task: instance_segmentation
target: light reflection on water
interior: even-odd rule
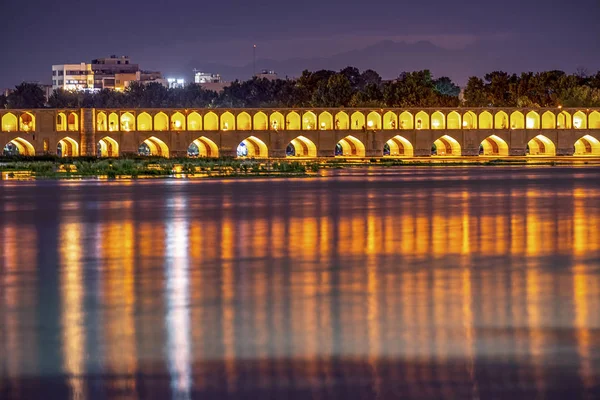
[[[346,171],[324,179],[208,181],[148,181],[137,183],[45,182],[0,186],[0,305],[0,398],[28,398],[53,393],[55,397],[94,398],[203,397],[376,398],[419,397],[423,398],[564,397],[567,390],[576,397],[596,396],[600,383],[600,170],[575,168],[399,168],[363,179]]]

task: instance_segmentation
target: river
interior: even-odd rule
[[[512,398],[600,398],[600,167],[519,167],[415,167],[350,169],[324,172],[321,178],[274,179],[0,182],[0,399],[41,398],[109,399],[225,398],[276,399]]]

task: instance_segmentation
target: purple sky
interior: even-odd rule
[[[218,65],[240,66],[252,63],[252,43],[258,43],[258,57],[280,61],[296,58],[326,57],[372,45],[386,39],[411,42],[426,40],[444,49],[480,55],[487,69],[498,59],[498,67],[514,72],[532,69],[563,69],[570,72],[583,65],[592,73],[600,69],[600,0],[506,0],[502,1],[466,0],[459,1],[437,0],[420,1],[378,0],[359,2],[344,0],[305,0],[289,3],[260,0],[228,0],[200,2],[196,0],[106,0],[98,1],[64,0],[58,3],[45,0],[2,0],[3,21],[0,27],[3,56],[0,62],[0,88],[13,86],[23,80],[50,82],[51,64],[87,62],[110,54],[129,55],[145,69],[161,70],[167,75],[183,75],[191,79],[191,66]],[[428,59],[426,65],[438,75],[448,75],[460,82],[464,82],[473,69],[468,65],[446,71],[444,63]],[[381,60],[374,60],[371,68],[382,69]],[[360,65],[368,65],[368,61],[361,60]]]

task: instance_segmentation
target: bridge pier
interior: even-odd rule
[[[572,156],[574,153],[574,149],[571,147],[558,147],[560,148],[556,148],[556,156]]]
[[[479,147],[475,148],[465,148],[461,150],[461,155],[464,156],[478,156],[479,154]]]

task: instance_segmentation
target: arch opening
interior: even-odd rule
[[[600,129],[600,112],[596,111],[594,111],[589,114],[589,129]]]
[[[316,128],[317,122],[316,116],[313,112],[309,111],[304,113],[303,112],[302,125],[302,129],[305,130],[315,130]]]
[[[259,139],[254,136],[250,136],[242,141],[237,148],[237,157],[242,158],[248,157],[249,158],[268,158],[268,149],[266,145],[263,141]]]
[[[336,130],[348,130],[350,127],[350,120],[348,114],[342,111],[336,114],[335,117],[334,125]]]
[[[152,136],[141,143],[138,149],[138,154],[144,156],[153,156],[169,158],[169,150],[167,145],[161,140],[153,136]]]
[[[382,125],[381,116],[378,112],[372,111],[367,116],[367,128],[369,129],[376,130],[381,129]]]
[[[351,116],[351,129],[354,130],[363,130],[366,128],[365,123],[365,117],[363,113],[358,111],[355,111]]]
[[[579,111],[574,114],[573,115],[573,127],[576,129],[587,129],[587,116],[581,111]]]
[[[333,117],[330,113],[325,111],[319,114],[319,129],[322,130],[332,130],[333,128]]]
[[[154,131],[168,131],[169,129],[169,119],[167,115],[163,112],[158,112],[154,117]]]
[[[412,157],[414,154],[414,149],[411,143],[405,138],[399,135],[396,135],[387,141],[384,146],[384,150],[383,155],[393,157]]]
[[[242,112],[237,115],[237,130],[248,131],[252,129],[252,120],[250,115],[246,112]]]
[[[57,148],[57,155],[60,157],[79,157],[79,146],[77,142],[73,139],[69,137],[66,137],[58,141]]]
[[[201,136],[192,142],[188,148],[187,153],[188,157],[208,157],[215,158],[219,156],[218,146],[211,140],[205,136]]]
[[[131,131],[135,131],[135,118],[132,113],[128,112],[124,112],[126,113],[121,114],[121,130],[126,132]]]
[[[542,114],[542,129],[555,129],[556,127],[556,116],[551,111],[547,111]]]
[[[363,143],[358,139],[353,136],[349,135],[339,141],[336,146],[335,152],[335,156],[346,157],[365,157],[365,147]]]
[[[26,140],[19,137],[12,140],[5,145],[3,149],[3,155],[8,156],[15,156],[19,155],[24,156],[35,156],[35,150],[32,144]]]
[[[119,117],[116,112],[111,112],[108,118],[109,126],[109,131],[119,131]],[[150,126],[151,128],[151,123]]]
[[[405,111],[400,114],[399,118],[400,124],[400,129],[414,129],[414,120],[413,116],[410,112],[406,111]]]
[[[17,131],[18,128],[17,123],[18,123],[17,118],[14,114],[10,113],[7,113],[2,116],[2,131],[5,132],[12,132]]]
[[[262,112],[257,112],[253,117],[253,129],[256,130],[267,130],[268,122],[268,120],[266,114]]]
[[[219,120],[217,115],[213,112],[210,112],[204,115],[204,130],[209,131],[218,131],[219,129]]]
[[[520,112],[516,111],[512,113],[510,117],[511,129],[524,129],[525,127],[525,119],[524,115]]]
[[[269,125],[269,129],[272,130],[278,131],[279,130],[284,130],[286,127],[285,121],[286,121],[283,115],[279,112],[275,112],[270,115],[269,120],[270,121]]]
[[[175,112],[171,117],[171,131],[185,131],[186,129],[186,119],[184,115],[180,112]]]
[[[464,128],[463,124],[461,122],[461,117],[459,113],[455,111],[453,111],[448,114],[447,119],[447,129],[451,129],[455,130]]]
[[[560,129],[571,129],[572,125],[572,120],[571,116],[568,112],[564,111],[563,111],[558,114],[557,121],[557,128]]]
[[[35,129],[35,118],[32,113],[26,112],[19,117],[20,129],[20,131],[27,132],[34,131]]]
[[[556,156],[556,151],[554,143],[546,137],[542,135],[538,135],[529,141],[527,147],[527,155],[532,156]]]
[[[472,111],[467,111],[463,116],[462,123],[461,125],[462,129],[477,129],[478,125],[478,119],[476,114]]]
[[[202,117],[196,112],[192,112],[188,115],[187,120],[188,131],[198,131],[202,130]]]
[[[461,148],[459,143],[453,138],[447,135],[444,135],[435,141],[432,147],[432,156],[461,156]]]
[[[509,149],[508,145],[504,140],[494,134],[481,141],[479,155],[486,156],[509,156]]]
[[[98,112],[96,115],[96,123],[97,131],[106,131],[107,129],[107,118],[106,113],[102,112]]]
[[[286,149],[286,156],[307,157],[317,157],[317,150],[315,144],[309,139],[303,136],[298,136],[291,141],[288,145]]]
[[[419,111],[415,116],[415,128],[419,130],[420,129],[429,129],[429,124],[430,120],[429,116],[426,112],[422,111]]]
[[[509,122],[508,115],[507,113],[503,111],[498,111],[494,116],[494,128],[497,129],[509,129]]]
[[[530,111],[526,116],[526,128],[529,129],[540,129],[540,117],[538,113],[534,111]]]
[[[392,130],[397,129],[398,123],[398,115],[391,111],[389,111],[384,114],[383,121],[383,129],[390,130]]]
[[[119,157],[119,146],[117,141],[112,138],[107,136],[99,140],[97,144],[97,157]]]
[[[592,136],[590,135],[585,135],[576,141],[574,145],[574,150],[575,148],[574,155],[577,156],[600,156],[600,141]]]
[[[137,120],[138,131],[151,131],[152,129],[152,120],[151,116],[147,113],[143,112],[138,115]]]
[[[220,126],[221,131],[236,130],[235,118],[233,114],[231,112],[227,111],[221,115],[220,122],[221,120]]]
[[[483,111],[479,116],[478,119],[479,125],[478,123],[479,129],[493,129],[494,125],[494,119],[491,113],[487,111]]]
[[[286,130],[300,130],[301,128],[301,121],[300,116],[297,112],[293,111],[286,115],[285,131]]]

